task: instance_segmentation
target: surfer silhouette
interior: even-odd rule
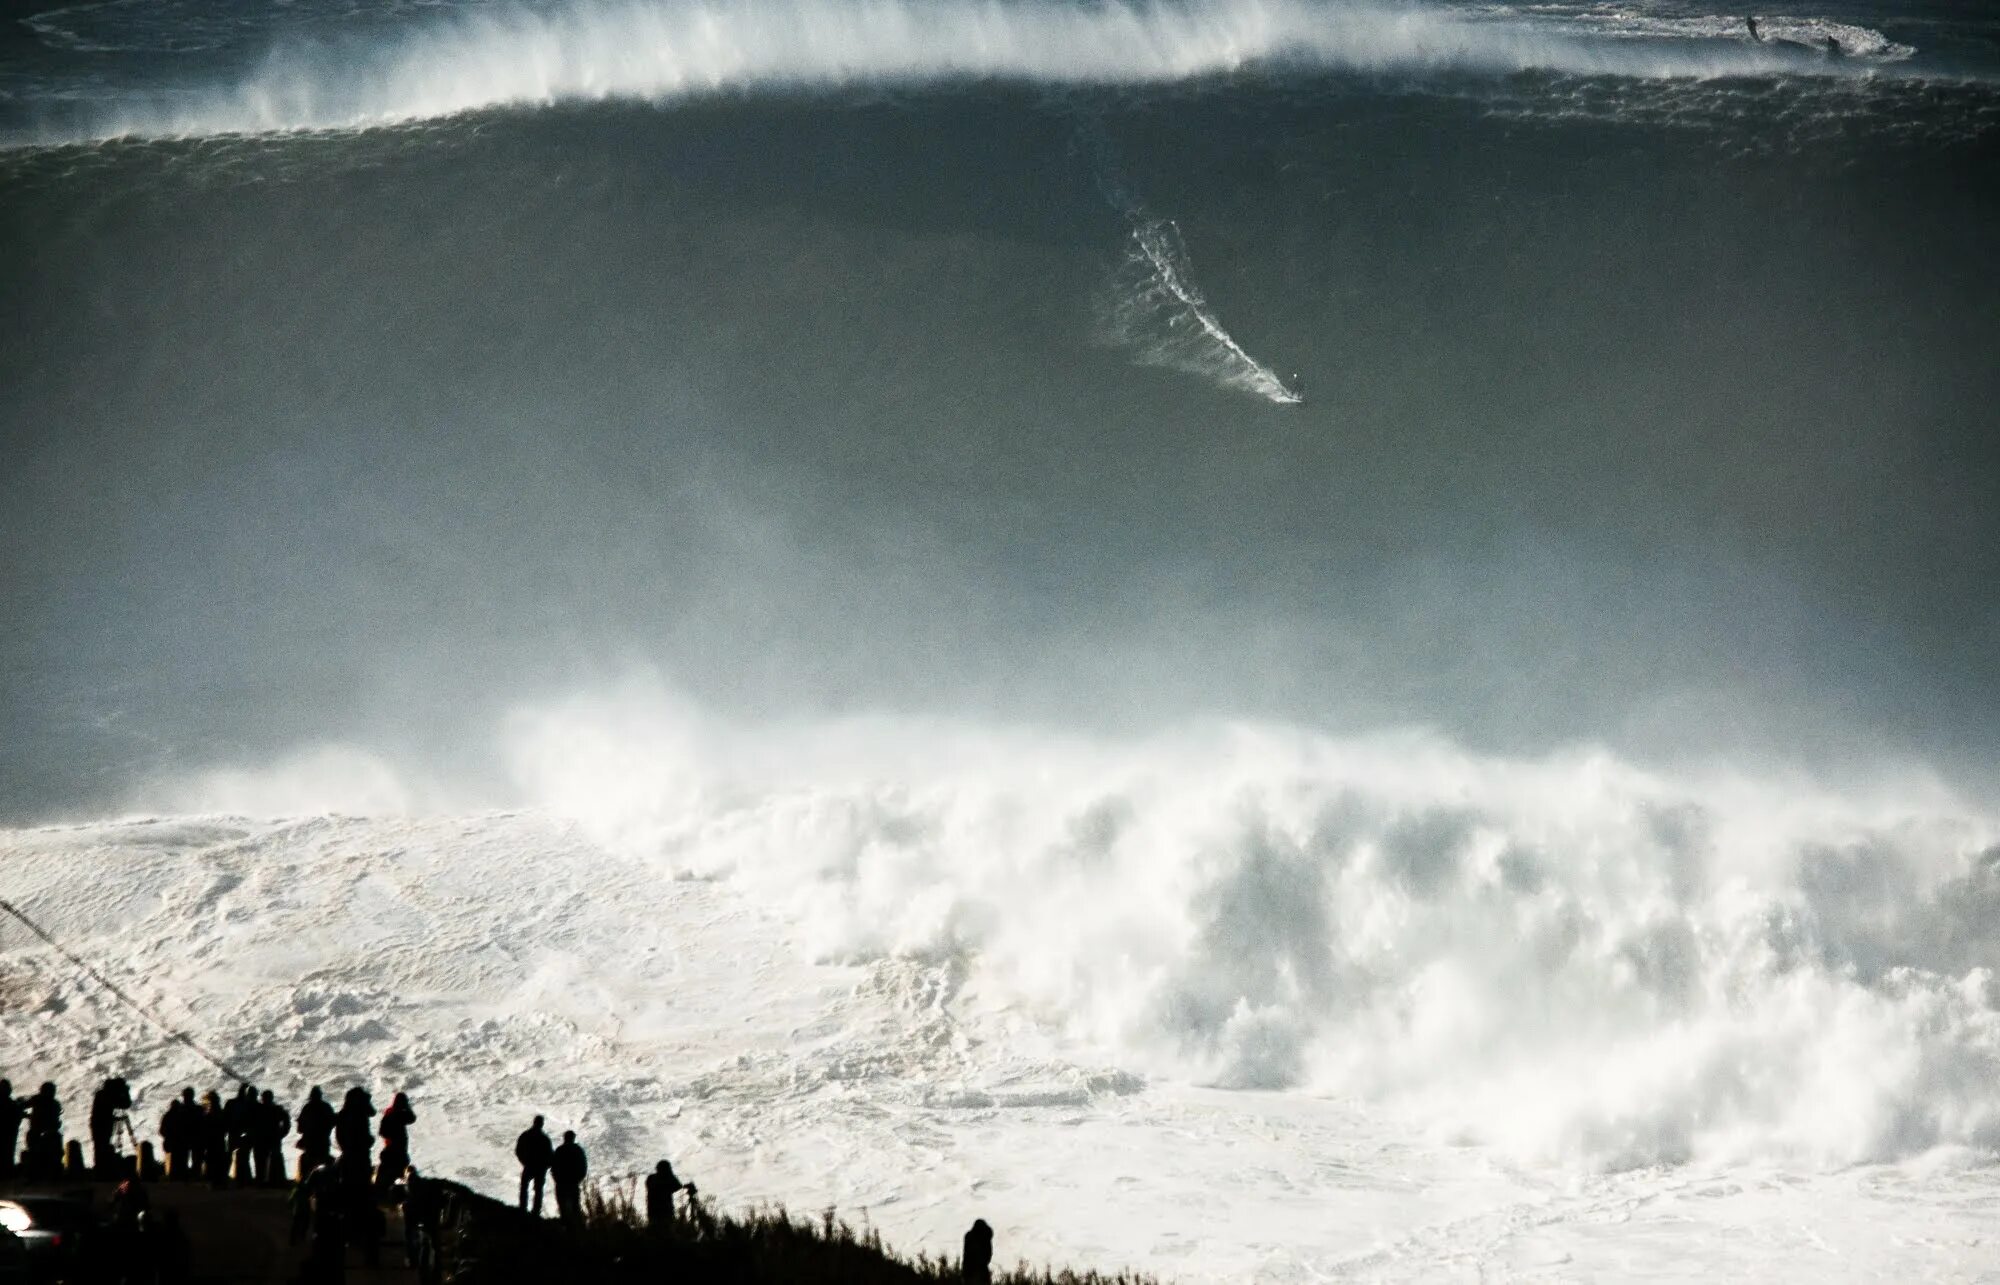
[[[1757,21],[1754,16],[1746,16],[1745,21],[1750,38],[1755,42],[1762,42],[1762,37],[1759,31]]]

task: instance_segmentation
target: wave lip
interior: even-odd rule
[[[1185,3],[1093,3],[884,0],[707,0],[685,4],[632,0],[543,15],[521,11],[444,20],[378,47],[283,44],[245,81],[176,100],[126,105],[95,124],[86,136],[181,136],[386,126],[492,108],[613,99],[655,101],[758,88],[818,88],[973,79],[1100,85],[1171,82],[1277,62],[1324,71],[1464,70],[1495,73],[1533,70],[1640,78],[1792,73],[1815,65],[1777,48],[1734,38],[1647,38],[1528,19],[1421,8],[1279,0],[1189,0]]]

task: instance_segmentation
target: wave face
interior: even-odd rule
[[[910,0],[711,0],[696,4],[652,1],[542,9],[464,5],[457,14],[357,35],[330,23],[272,36],[261,58],[220,85],[177,84],[172,91],[101,104],[42,137],[161,136],[385,126],[498,107],[609,100],[662,102],[718,93],[997,80],[1073,86],[1167,84],[1262,67],[1370,73],[1552,73],[1657,79],[1799,75],[1856,77],[1892,69],[1916,52],[1870,28],[1823,19],[1771,19],[1762,40],[1750,40],[1741,20],[1639,20],[1584,11],[1523,17],[1508,10],[1290,0],[1190,0],[1186,3],[914,2]],[[227,42],[212,13],[168,23],[121,7],[85,5],[35,21],[56,48],[111,53],[173,52]],[[1839,60],[1823,56],[1828,39],[1845,51]]]
[[[495,777],[483,730],[518,698],[649,665],[719,706],[758,715],[881,706],[1121,727],[1204,713],[1340,726],[1429,725],[1479,748],[1539,750],[1583,738],[1637,753],[1988,762],[2000,716],[1987,657],[2000,536],[1991,507],[1995,139],[1986,91],[1923,89],[1889,115],[1778,113],[1787,123],[1513,116],[1488,99],[1295,77],[1198,91],[978,92],[566,108],[405,130],[25,150],[5,157],[2,289],[24,318],[0,358],[7,455],[7,808],[19,815],[112,800],[152,772],[319,736],[444,755],[475,784]]]

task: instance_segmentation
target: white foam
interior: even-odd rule
[[[1179,81],[1272,62],[1309,68],[1384,71],[1544,69],[1571,73],[1678,77],[1799,71],[1803,64],[1779,49],[1738,40],[1643,41],[1516,17],[1484,16],[1421,6],[1264,0],[1061,4],[1034,0],[692,0],[688,2],[585,5],[557,13],[464,16],[412,30],[381,46],[284,46],[245,81],[160,103],[119,106],[89,132],[98,135],[183,135],[382,126],[502,106],[616,99],[658,101],[735,91],[991,79],[1064,84],[1128,84]]]
[[[1413,1105],[1447,1135],[1463,1132],[1527,1158],[1613,1168],[1717,1156],[1832,1165],[1913,1155],[1940,1146],[2000,1147],[2000,1012],[1988,970],[2000,937],[2000,816],[1916,778],[1896,779],[1863,798],[1772,775],[1660,776],[1591,750],[1527,761],[1477,756],[1426,736],[1352,740],[1260,727],[1205,728],[1133,745],[864,723],[749,737],[702,734],[654,769],[635,769],[662,735],[609,732],[603,716],[571,708],[520,725],[521,746],[562,745],[561,754],[524,757],[531,787],[615,845],[687,874],[730,879],[794,918],[814,951],[828,960],[966,955],[981,991],[1010,1012],[1038,1015],[1096,1054],[1148,1073],[1228,1086],[1308,1089]]]
[[[887,717],[775,727],[736,726],[646,685],[520,713],[504,732],[524,792],[557,813],[139,823],[0,833],[10,896],[139,997],[290,1098],[312,1082],[413,1091],[423,1163],[505,1194],[511,1138],[532,1111],[585,1135],[597,1173],[627,1173],[663,1155],[735,1208],[761,1199],[865,1212],[900,1248],[946,1250],[974,1213],[998,1226],[1009,1252],[1094,1266],[1143,1265],[1184,1280],[1439,1279],[1455,1274],[1796,1280],[1975,1276],[2000,1262],[1982,1225],[1996,1175],[1995,811],[1911,772],[1836,791],[1779,771],[1658,773],[1588,749],[1528,760],[1474,754],[1421,733],[1344,738],[1273,727],[1207,726],[1120,740]],[[114,1071],[130,1073],[143,1105],[215,1076],[25,934],[0,926],[0,1040],[68,1091]],[[373,759],[330,753],[231,776],[242,797],[299,798],[313,760],[344,781]]]

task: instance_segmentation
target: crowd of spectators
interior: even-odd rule
[[[412,1162],[411,1129],[419,1118],[406,1093],[398,1092],[379,1113],[366,1086],[350,1087],[336,1109],[316,1085],[292,1112],[272,1091],[242,1081],[231,1096],[186,1086],[157,1120],[158,1148],[133,1125],[134,1097],[123,1077],[111,1077],[98,1086],[89,1109],[89,1156],[80,1140],[64,1141],[63,1108],[55,1084],[46,1082],[30,1097],[17,1098],[10,1081],[0,1078],[0,1203],[6,1189],[83,1181],[116,1182],[107,1217],[97,1225],[99,1277],[126,1285],[178,1285],[188,1279],[189,1245],[174,1208],[154,1209],[148,1183],[201,1184],[216,1190],[257,1187],[289,1187],[290,1241],[304,1252],[301,1285],[343,1281],[350,1258],[377,1267],[388,1229],[387,1211],[401,1207],[404,1258],[425,1285],[441,1279],[440,1237],[447,1195]],[[565,1234],[583,1234],[589,1159],[573,1129],[552,1141],[539,1114],[516,1141],[519,1213],[541,1220],[545,1186],[553,1185],[557,1221]],[[677,1197],[691,1220],[698,1217],[697,1190],[662,1159],[643,1180],[643,1219],[647,1230],[672,1237],[681,1223]],[[989,1280],[993,1232],[981,1219],[965,1237],[960,1270],[965,1281]],[[297,1154],[295,1170],[286,1165],[286,1139]],[[0,1228],[0,1250],[10,1233]]]

